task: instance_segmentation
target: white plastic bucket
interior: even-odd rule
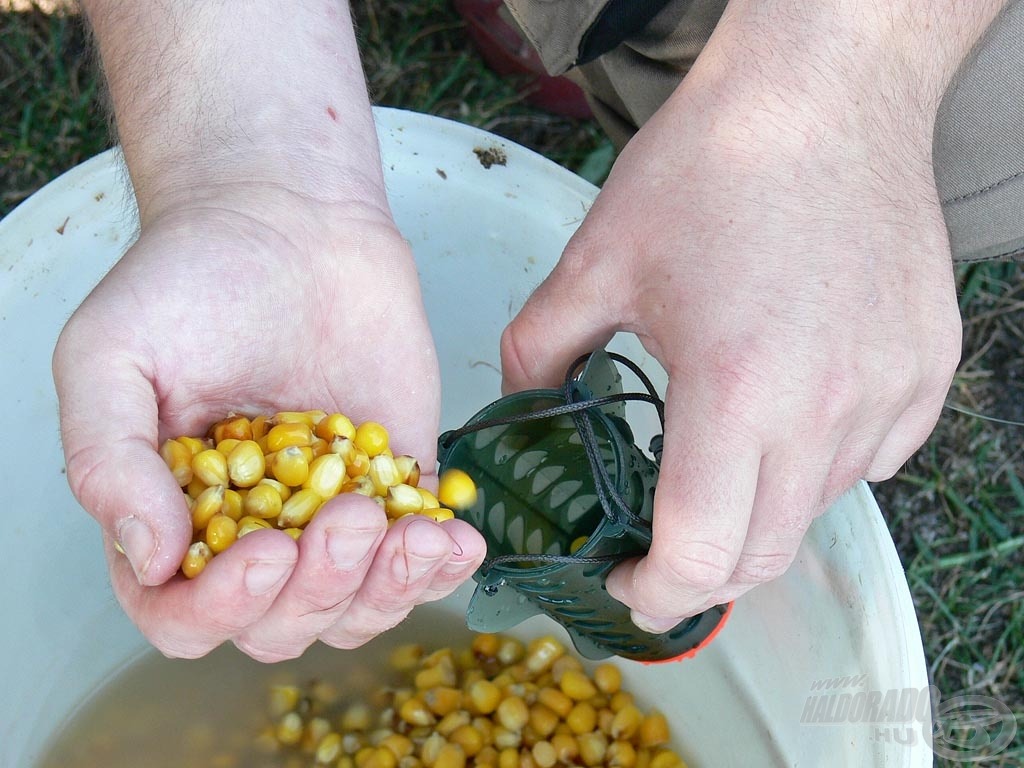
[[[0,459],[8,502],[0,549],[4,641],[0,667],[0,767],[32,766],[48,738],[83,698],[148,646],[118,607],[109,586],[97,527],[70,495],[64,473],[49,360],[56,338],[68,315],[133,240],[136,224],[131,195],[115,151],[81,164],[45,187],[0,223],[0,394],[5,404]],[[929,766],[933,760],[920,722],[874,722],[862,706],[830,719],[823,697],[924,690],[928,683],[918,627],[905,578],[889,535],[868,488],[861,483],[814,523],[789,573],[738,601],[726,628],[696,659],[654,667],[622,662],[627,685],[669,714],[680,750],[693,766]],[[505,324],[550,269],[598,190],[543,157],[494,136],[450,121],[402,111],[376,111],[388,190],[397,222],[416,252],[443,373],[443,428],[455,427],[499,394],[498,338]],[[663,384],[661,372],[634,340],[620,337],[612,347],[640,362]],[[457,621],[464,612],[471,584],[440,606]],[[473,150],[497,147],[506,154],[506,164],[484,168]],[[525,637],[556,628],[548,619],[538,619],[516,630]]]

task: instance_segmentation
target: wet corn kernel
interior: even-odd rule
[[[475,484],[466,472],[455,468],[451,468],[442,473],[439,482],[437,497],[441,504],[451,509],[468,509],[476,502],[477,492]]]
[[[237,539],[238,525],[235,520],[223,514],[217,514],[207,523],[205,533],[205,540],[213,554],[217,554],[228,548]]]
[[[593,682],[582,671],[571,669],[564,672],[559,683],[560,689],[570,698],[576,701],[586,701],[597,694],[597,689]]]
[[[604,663],[597,666],[594,670],[593,678],[598,690],[607,695],[611,695],[617,693],[621,686],[621,672],[618,667],[613,664],[608,663]]]
[[[352,438],[357,448],[365,452],[370,459],[382,454],[389,446],[389,437],[385,428],[377,422],[368,421],[360,424],[356,429]]]

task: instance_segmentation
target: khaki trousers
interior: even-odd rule
[[[965,262],[1002,258],[1024,258],[1024,0],[1011,0],[959,69],[945,94],[936,120],[933,151],[935,177],[955,260]],[[659,107],[686,74],[719,20],[728,0],[669,0],[655,3],[659,8],[644,26],[595,59],[576,65],[587,36],[610,4],[608,0],[504,0],[551,74],[568,73],[585,88],[597,119],[620,148]]]

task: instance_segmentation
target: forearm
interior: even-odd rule
[[[375,133],[346,0],[256,0],[240,3],[199,0],[164,2],[160,0],[84,0],[83,5],[96,36],[112,99],[119,134],[144,222],[178,199],[195,196],[197,191],[234,183],[271,185],[325,202],[357,202],[386,207]]]

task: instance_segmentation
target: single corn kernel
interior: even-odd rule
[[[631,739],[641,726],[644,719],[643,713],[633,704],[629,704],[616,712],[611,723],[610,734],[614,739]]]
[[[258,441],[262,438],[264,438],[272,425],[268,423],[268,417],[264,414],[260,414],[252,419],[250,423],[251,436],[247,439],[252,439]]]
[[[192,480],[188,484],[185,489],[186,494],[193,499],[198,498],[208,486],[199,478],[194,476]]]
[[[193,475],[208,486],[220,485],[226,487],[229,480],[226,457],[215,449],[210,448],[202,451],[192,458]]]
[[[421,645],[413,643],[399,645],[391,653],[389,657],[389,664],[395,669],[401,671],[410,671],[416,668],[423,656],[424,650]]]
[[[356,447],[365,452],[371,459],[381,454],[388,448],[389,438],[387,431],[380,423],[368,421],[359,425],[353,438]]]
[[[559,717],[553,710],[542,704],[536,703],[530,709],[530,725],[536,733],[545,738],[553,734],[560,721]]]
[[[459,744],[451,743],[442,744],[432,768],[465,768],[467,756],[464,750]]]
[[[596,766],[601,764],[604,760],[607,752],[608,745],[607,736],[602,732],[596,731],[579,736],[578,741],[580,758],[586,766]]]
[[[336,436],[330,440],[328,451],[331,453],[341,456],[347,465],[352,463],[359,452],[351,438],[344,436]]]
[[[192,454],[189,448],[178,440],[168,439],[161,445],[160,453],[179,486],[183,487],[187,486],[193,479],[192,461]]]
[[[593,731],[597,726],[597,712],[592,705],[584,701],[576,704],[565,720],[572,732],[578,736]]]
[[[617,740],[608,746],[606,757],[606,764],[612,768],[634,768],[637,760],[637,754],[635,748],[630,742],[622,740]]]
[[[518,749],[513,747],[503,748],[499,753],[498,768],[520,768],[520,757]]]
[[[559,683],[561,690],[568,696],[577,701],[584,701],[591,698],[597,694],[597,689],[584,672],[577,670],[571,669],[564,672]]]
[[[310,489],[301,489],[293,494],[283,505],[282,510],[277,519],[277,526],[280,528],[301,527],[307,524],[312,518],[323,502],[322,498],[314,491]]]
[[[685,768],[685,764],[680,757],[670,750],[660,750],[653,755],[650,761],[650,768]]]
[[[551,687],[542,688],[538,693],[538,702],[546,706],[557,714],[560,718],[565,719],[572,710],[574,706],[574,702],[559,689]]]
[[[327,764],[333,762],[341,755],[342,737],[338,732],[330,732],[322,738],[316,748],[315,757],[316,762],[323,764]]]
[[[313,717],[306,725],[301,743],[301,747],[304,752],[308,754],[313,754],[321,740],[332,731],[331,725],[329,721],[322,717]]]
[[[501,700],[501,690],[491,681],[485,679],[478,681],[471,686],[469,690],[469,698],[478,713],[486,715],[493,713],[498,706]]]
[[[288,447],[307,447],[311,445],[313,437],[310,426],[303,422],[278,423],[270,429],[266,436],[268,452],[277,452]]]
[[[271,420],[275,425],[288,424],[301,424],[307,426],[311,431],[315,425],[315,421],[310,412],[290,411],[280,411],[275,413]]]
[[[337,437],[343,437],[351,440],[355,437],[356,433],[355,427],[351,420],[346,416],[340,413],[333,413],[320,420],[317,424],[315,430],[315,434],[319,437],[329,442],[333,441]]]
[[[216,514],[220,513],[224,501],[225,489],[223,485],[215,485],[206,489],[196,498],[191,510],[191,517],[193,529],[197,531],[204,529],[208,523]]]
[[[346,462],[346,466],[348,475],[353,478],[362,476],[366,476],[369,471],[371,459],[365,452],[355,447],[351,460]]]
[[[268,712],[272,718],[277,719],[289,712],[295,710],[299,702],[301,695],[300,689],[294,685],[272,685],[269,690]]]
[[[409,699],[400,706],[399,715],[403,721],[415,726],[423,726],[435,724],[436,719],[422,700],[414,697]]]
[[[314,459],[329,453],[329,445],[327,441],[317,437],[313,441],[310,447]]]
[[[385,497],[389,488],[399,483],[399,474],[393,458],[385,455],[379,455],[371,457],[367,474],[373,484],[377,495]]]
[[[580,550],[587,542],[590,538],[587,536],[580,536],[575,539],[571,542],[569,550],[570,554],[574,554]]]
[[[273,478],[265,477],[257,485],[266,485],[276,489],[283,503],[291,496],[291,491],[290,487]]]
[[[415,750],[415,744],[409,737],[396,733],[390,733],[381,739],[377,745],[391,751],[398,760],[408,757],[414,754]]]
[[[407,455],[401,455],[393,457],[399,474],[399,482],[414,486],[418,484],[421,472],[418,462],[414,457]]]
[[[301,536],[303,532],[303,529],[298,527],[290,527],[283,529],[283,532],[288,535],[292,538],[297,541]]]
[[[346,468],[343,459],[338,455],[328,453],[314,459],[310,465],[307,478],[302,486],[313,490],[323,499],[332,498],[338,494],[346,479]]]
[[[609,707],[613,712],[617,712],[626,707],[634,704],[634,698],[632,694],[626,691],[619,690],[610,697]]]
[[[440,477],[437,497],[442,505],[451,509],[467,509],[473,506],[477,498],[477,490],[475,484],[468,474],[461,470],[455,468],[451,468],[444,471]]]
[[[502,701],[496,709],[496,719],[502,726],[510,731],[519,732],[529,722],[529,710],[524,700],[517,696],[510,696]]]
[[[224,498],[220,512],[233,520],[237,522],[244,514],[244,495],[235,489],[225,489]]]
[[[455,516],[452,510],[445,508],[440,508],[436,509],[424,509],[421,514],[430,518],[436,522],[440,523],[449,520],[454,519]]]
[[[193,458],[202,451],[212,447],[212,441],[206,440],[199,438],[188,436],[179,436],[176,440],[187,447]]]
[[[299,743],[303,735],[304,727],[301,716],[296,712],[289,712],[281,718],[276,729],[276,737],[281,744],[288,746],[293,746]]]
[[[216,443],[215,447],[217,451],[223,454],[226,458],[237,445],[243,441],[235,438],[227,438]]]
[[[268,519],[276,517],[281,513],[283,502],[280,494],[275,487],[261,482],[249,490],[244,499],[243,508],[245,514],[251,516],[262,519]]]
[[[461,746],[467,758],[474,758],[481,750],[485,745],[482,734],[473,726],[468,724],[459,727],[453,731],[449,737],[449,742]]]
[[[182,562],[181,567],[181,571],[186,578],[192,579],[199,575],[213,557],[213,553],[205,542],[199,541],[190,545]]]
[[[271,523],[263,519],[247,515],[242,517],[238,522],[237,538],[241,538],[246,535],[255,531],[272,528]]]
[[[446,686],[436,686],[427,690],[423,695],[424,704],[436,715],[444,716],[458,709],[462,704],[462,693],[460,689]]]
[[[422,498],[415,488],[405,483],[399,483],[387,489],[386,502],[386,510],[389,517],[398,517],[405,514],[418,512],[422,510]]]
[[[551,744],[555,749],[558,761],[567,764],[573,763],[579,753],[579,750],[576,738],[573,735],[556,733],[551,739]]]
[[[420,487],[415,488],[419,493],[423,502],[423,509],[427,510],[430,509],[436,509],[440,507],[440,504],[436,496],[428,490]]]
[[[205,541],[213,553],[217,554],[225,550],[237,540],[238,525],[235,520],[223,514],[219,514],[210,519],[206,527],[205,536]]]
[[[264,455],[255,441],[249,440],[242,440],[232,449],[227,458],[227,466],[230,479],[237,487],[248,488],[256,485],[263,477],[266,469]]]
[[[445,715],[433,729],[447,739],[458,729],[471,724],[471,718],[468,712],[461,710],[456,711],[452,711]]]
[[[235,415],[229,415],[228,417],[215,424],[210,431],[210,435],[217,444],[226,439],[251,440],[253,436],[251,422],[247,417]]]
[[[300,486],[307,480],[309,473],[309,461],[299,446],[287,446],[276,452],[271,465],[271,471],[275,479],[287,486],[293,487]],[[278,425],[282,426],[292,426],[290,425]]]
[[[536,765],[540,768],[552,768],[556,764],[558,759],[557,752],[553,745],[547,741],[539,741],[532,747],[531,754]]]
[[[482,633],[476,635],[471,644],[471,650],[476,657],[482,659],[494,658],[497,654],[501,644],[501,639],[499,635],[490,633]]]
[[[524,652],[524,644],[515,638],[507,637],[502,637],[498,648],[495,655],[498,661],[502,664],[507,667],[515,664],[523,658]]]
[[[555,661],[566,653],[566,647],[553,637],[548,635],[536,639],[530,642],[527,648],[524,662],[529,670],[536,675],[547,671]]]
[[[603,663],[596,667],[593,674],[594,682],[599,690],[606,695],[611,695],[616,693],[620,690],[622,677],[620,669],[615,665],[611,663]]]
[[[370,709],[365,703],[355,703],[348,706],[342,715],[340,723],[342,729],[346,731],[364,731],[369,730],[372,724],[372,714]]]
[[[650,747],[659,746],[667,743],[670,737],[667,719],[660,711],[652,710],[644,719],[639,728],[637,740],[641,747]]]

